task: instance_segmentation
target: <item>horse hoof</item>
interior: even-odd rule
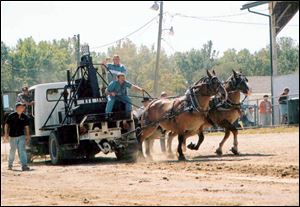
[[[172,153],[168,153],[170,154],[167,154],[167,158],[172,159],[176,156]]]
[[[178,158],[179,161],[186,161],[186,159],[184,155],[180,156]]]
[[[237,149],[236,150],[233,146],[230,151],[235,155],[240,155],[240,153]]]
[[[186,147],[191,150],[197,150],[195,148],[195,144],[193,144],[192,142]]]
[[[215,153],[219,156],[223,156],[221,155],[223,154],[221,149],[218,148]]]
[[[147,156],[147,160],[152,161],[153,161],[153,157],[151,156]]]
[[[139,161],[145,161],[146,159],[144,155],[142,154],[138,154],[137,159]]]

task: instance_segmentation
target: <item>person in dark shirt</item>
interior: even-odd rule
[[[27,171],[30,170],[27,163],[26,144],[27,143],[28,145],[30,140],[29,125],[29,117],[26,115],[24,113],[26,105],[23,103],[20,102],[16,103],[16,112],[14,112],[8,115],[7,119],[5,120],[4,137],[5,142],[7,142],[9,137],[11,138],[9,139],[10,145],[10,151],[8,163],[8,169],[12,171],[13,163],[13,162],[15,158],[15,154],[16,150],[18,150],[19,158],[21,162],[23,171]],[[26,131],[26,140],[24,135],[25,134]]]
[[[281,124],[287,124],[288,118],[288,108],[287,103],[288,105],[288,100],[289,88],[285,87],[283,92],[280,96],[278,100],[278,101],[280,105],[281,120]]]

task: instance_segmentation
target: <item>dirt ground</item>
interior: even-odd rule
[[[81,160],[62,166],[53,166],[47,161],[41,160],[31,165],[32,171],[26,172],[21,172],[19,163],[15,161],[14,171],[8,171],[5,153],[9,147],[2,144],[1,151],[1,205],[299,205],[299,128],[293,132],[257,134],[241,134],[239,138],[239,149],[242,154],[238,156],[233,156],[229,150],[232,145],[232,137],[228,140],[223,149],[224,157],[219,157],[214,154],[222,135],[207,135],[201,147],[198,151],[187,150],[186,155],[188,161],[180,162],[175,159],[170,159],[160,152],[159,140],[155,142],[155,151],[153,155],[154,161],[131,163],[118,162],[113,154],[106,156],[100,154],[96,160],[87,163]],[[196,141],[196,136],[187,141]],[[177,143],[173,142],[175,148]]]

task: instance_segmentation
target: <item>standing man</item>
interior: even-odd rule
[[[109,71],[108,72],[108,83],[110,83],[112,81],[117,80],[117,77],[118,73],[125,73],[123,74],[127,75],[127,70],[123,64],[120,64],[120,59],[119,55],[114,55],[113,58],[113,64],[107,64],[107,66],[105,62],[102,63],[106,65]]]
[[[28,107],[33,105],[34,103],[33,98],[29,95],[29,91],[27,86],[24,86],[22,89],[22,93],[18,94],[17,98],[16,99],[16,103],[19,102],[20,102],[26,105],[25,113],[29,114],[28,113]]]
[[[271,119],[272,109],[272,105],[270,101],[268,99],[269,96],[267,95],[265,95],[263,96],[264,100],[262,101],[261,102],[259,106],[260,118],[262,127],[263,126],[267,126],[271,125]]]
[[[21,162],[22,166],[22,171],[26,171],[30,170],[30,169],[27,164],[26,144],[28,145],[30,141],[29,124],[29,118],[24,114],[25,108],[25,104],[20,102],[16,103],[16,112],[11,113],[7,118],[5,122],[4,134],[4,138],[5,142],[7,142],[9,137],[10,147],[10,151],[8,163],[8,169],[12,171],[13,163],[15,158],[15,154],[16,150],[18,150],[19,158]],[[24,130],[26,133],[26,139],[25,141]]]
[[[167,98],[168,95],[167,94],[165,91],[163,91],[160,96],[160,99],[164,99]]]
[[[140,102],[144,105],[143,106],[139,108],[135,111],[134,112],[135,117],[139,120],[140,120],[143,113],[145,109],[148,105],[150,103],[150,99],[148,97],[144,97],[142,101]]]
[[[287,107],[288,102],[288,98],[289,88],[285,87],[283,92],[280,96],[278,101],[280,105],[280,108],[281,118],[282,116],[281,120],[281,124],[287,124],[288,122],[288,105]]]

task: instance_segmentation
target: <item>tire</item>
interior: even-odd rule
[[[97,154],[93,153],[86,153],[85,158],[88,160],[94,160],[95,159],[95,155]]]
[[[62,164],[64,160],[64,152],[62,148],[59,144],[58,141],[58,137],[57,132],[54,131],[50,133],[49,140],[49,152],[51,159],[51,163],[54,165]]]
[[[85,143],[81,143],[81,145],[84,149],[84,155],[86,156],[84,156],[87,160],[91,160],[95,159],[95,157],[100,151],[99,147],[98,146],[95,141],[90,141]]]
[[[122,161],[126,161],[135,162],[137,160],[138,154],[138,143],[131,143],[124,149],[122,148],[115,151],[115,154],[118,160]]]

